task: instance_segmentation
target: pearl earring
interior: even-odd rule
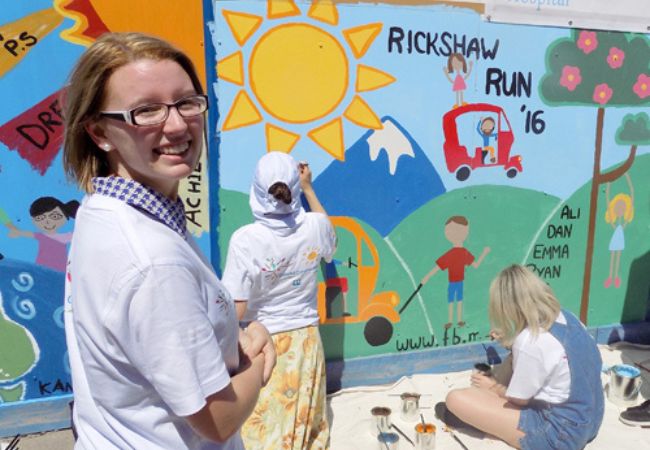
[[[107,152],[111,150],[111,148],[110,144],[106,143],[105,142],[102,146],[103,150]]]

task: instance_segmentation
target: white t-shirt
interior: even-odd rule
[[[301,224],[290,234],[276,232],[260,223],[244,225],[231,236],[223,278],[223,282],[235,300],[247,301],[247,309],[243,321],[258,320],[272,333],[287,331],[311,325],[318,324],[317,297],[317,273],[322,258],[330,262],[336,248],[336,237],[332,226],[327,216],[322,213],[307,213]]]
[[[507,397],[522,399],[534,399],[556,404],[564,402],[569,398],[571,381],[567,356],[563,346],[550,332],[541,331],[535,337],[527,327],[516,337],[512,347],[513,361],[513,374],[506,393]],[[556,323],[566,324],[565,316],[560,311]]]
[[[66,279],[65,329],[74,391],[74,422],[79,436],[74,449],[159,449],[244,450],[238,433],[223,444],[206,441],[193,431],[184,417],[197,412],[204,406],[206,397],[228,386],[231,374],[238,366],[238,325],[232,300],[188,234],[185,240],[176,232],[137,209],[117,199],[96,195],[85,198],[77,214]]]

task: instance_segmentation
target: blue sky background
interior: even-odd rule
[[[545,51],[554,40],[570,36],[570,29],[485,23],[475,11],[445,6],[403,6],[356,4],[338,4],[339,24],[336,28],[307,17],[308,5],[300,3],[303,15],[273,20],[266,19],[266,2],[220,1],[215,3],[213,37],[218,60],[240,49],[221,14],[223,9],[250,13],[265,17],[263,24],[242,48],[246,66],[252,47],[261,35],[277,25],[288,22],[312,23],[329,32],[342,43],[347,52],[351,68],[348,92],[338,108],[324,119],[301,126],[287,125],[286,129],[303,135],[291,154],[298,160],[308,160],[316,176],[332,161],[332,157],[306,137],[306,132],[342,114],[353,96],[355,71],[353,67],[358,62],[384,71],[395,77],[397,81],[381,89],[360,94],[379,117],[389,115],[399,122],[417,141],[438,171],[448,190],[474,185],[501,184],[531,189],[566,198],[590,179],[592,174],[597,108],[569,106],[552,107],[543,103],[537,92],[537,87],[545,71]],[[489,48],[498,38],[499,48],[495,60],[476,60],[465,94],[466,101],[491,103],[501,106],[507,114],[515,135],[512,153],[522,155],[524,171],[514,179],[507,178],[500,167],[474,171],[467,181],[459,182],[447,171],[442,150],[442,117],[454,102],[454,95],[442,69],[448,58],[436,55],[388,53],[388,32],[394,25],[406,30],[466,35],[468,42],[472,37],[483,38]],[[221,187],[248,193],[255,162],[266,150],[264,127],[267,120],[277,125],[286,125],[274,119],[260,107],[264,120],[255,125],[220,133],[221,143],[219,151]],[[515,72],[532,72],[533,86],[531,98],[485,95],[485,74],[488,67],[497,67],[511,74]],[[608,109],[606,113],[601,166],[606,168],[627,158],[628,148],[619,146],[614,141],[615,132],[625,114],[641,112],[642,108]],[[366,54],[358,60],[353,57],[341,31],[369,23],[383,23],[383,28]],[[219,101],[220,123],[226,116],[240,87],[224,81],[217,81],[216,91]],[[524,113],[519,111],[523,104],[531,111],[542,110],[547,129],[539,135],[525,133]],[[367,131],[344,119],[345,148],[349,147]],[[650,152],[650,147],[639,147],[638,154]]]

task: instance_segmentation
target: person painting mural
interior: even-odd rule
[[[447,395],[441,419],[447,423],[462,421],[504,441],[512,447],[528,450],[555,449],[579,450],[596,437],[604,416],[604,397],[601,379],[602,360],[595,341],[580,321],[569,311],[562,309],[551,288],[525,266],[512,265],[501,272],[490,285],[488,313],[492,330],[491,335],[507,348],[511,348],[511,370],[498,370],[495,376],[479,372],[471,374],[471,387],[451,390]]]
[[[606,186],[606,194],[607,210],[605,214],[605,219],[614,229],[609,245],[610,257],[609,274],[604,283],[604,288],[609,288],[613,282],[615,287],[619,288],[621,284],[621,280],[619,274],[621,254],[625,247],[624,229],[632,220],[634,216],[634,188],[630,177],[627,172],[625,175],[629,190],[629,195],[625,193],[619,193],[610,200],[610,183],[608,182]]]
[[[239,327],[233,300],[187,230],[184,205],[178,194],[179,183],[196,169],[203,145],[208,102],[190,58],[163,40],[138,33],[107,33],[99,37],[81,56],[69,79],[64,101],[64,165],[67,173],[87,192],[77,213],[66,279],[64,321],[74,394],[73,425],[78,436],[74,449],[244,450],[239,429],[255,405],[260,389],[270,376],[275,363],[275,351],[267,330],[258,322],[251,322],[245,330]]]
[[[24,231],[15,227],[10,231],[9,236],[14,238],[18,237],[35,238],[38,243],[38,252],[35,263],[60,272],[65,272],[67,257],[67,245],[72,239],[72,232],[64,233],[56,232],[65,225],[70,218],[74,218],[80,203],[75,200],[65,203],[53,197],[40,197],[33,202],[30,207],[30,215],[34,224],[41,232]]]
[[[230,239],[223,280],[235,299],[239,318],[245,323],[251,320],[258,320],[267,327],[273,338],[278,357],[277,365],[267,386],[263,388],[254,411],[242,428],[242,436],[247,448],[259,450],[294,449],[325,449],[329,447],[329,430],[327,414],[324,352],[318,327],[319,319],[317,305],[317,275],[322,260],[330,262],[336,250],[336,237],[334,229],[312,186],[312,172],[306,163],[297,164],[290,155],[274,151],[264,155],[257,163],[249,201],[256,222],[237,229]],[[301,204],[301,191],[305,197],[312,212],[305,212]]]
[[[449,328],[453,325],[453,306],[455,302],[457,306],[457,325],[462,328],[465,324],[462,318],[463,308],[463,287],[465,271],[465,267],[470,265],[475,268],[479,267],[485,257],[490,251],[490,247],[485,247],[483,251],[477,260],[463,245],[468,236],[469,232],[469,223],[464,216],[452,216],[446,222],[444,232],[446,238],[452,244],[452,248],[436,260],[436,264],[430,272],[421,280],[421,284],[425,285],[431,277],[441,270],[447,270],[449,283],[448,288],[448,321],[444,326],[445,330]]]

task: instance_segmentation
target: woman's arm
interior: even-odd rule
[[[311,211],[321,213],[327,215],[327,213],[317,197],[312,185],[312,173],[307,162],[300,162],[298,166],[301,188],[310,208]]]
[[[252,412],[257,401],[258,395],[263,383],[264,362],[264,353],[260,353],[252,359],[245,361],[239,372],[231,378],[231,383],[220,391],[207,397],[205,406],[198,412],[186,417],[187,421],[196,432],[206,439],[218,442],[224,442],[236,432]]]
[[[235,300],[235,305],[238,321],[241,321],[247,309],[247,301],[239,300]]]

